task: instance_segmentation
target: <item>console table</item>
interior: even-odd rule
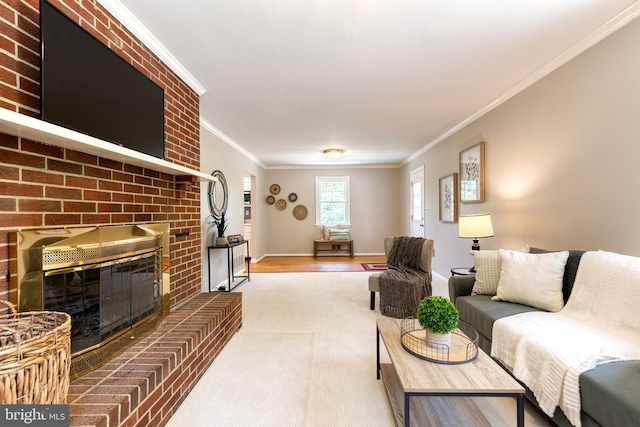
[[[227,250],[227,271],[228,287],[224,287],[227,289],[216,289],[219,291],[224,291],[229,292],[233,289],[246,281],[250,281],[250,256],[248,255],[243,259],[247,261],[246,271],[246,275],[235,275],[233,265],[233,258],[234,248],[239,246],[246,245],[247,247],[247,254],[250,254],[249,247],[249,241],[247,240],[236,242],[218,246],[208,246],[208,268],[209,292],[212,292],[211,279],[211,264],[210,255],[212,250]],[[243,279],[236,283],[235,282],[236,278]]]

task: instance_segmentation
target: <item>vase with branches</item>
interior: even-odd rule
[[[216,245],[221,246],[219,245],[224,245],[228,244],[226,237],[224,235],[228,225],[227,221],[226,221],[224,212],[222,212],[220,218],[216,221],[215,222],[217,230],[217,234]]]

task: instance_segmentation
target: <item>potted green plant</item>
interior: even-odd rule
[[[418,323],[425,329],[427,342],[434,344],[441,344],[450,345],[451,339],[450,333],[458,326],[459,320],[459,314],[454,304],[446,298],[439,296],[430,296],[425,298],[420,302],[417,313]]]
[[[219,220],[215,222],[217,230],[216,246],[223,246],[229,244],[224,234],[228,225],[226,221],[224,212],[222,212]]]

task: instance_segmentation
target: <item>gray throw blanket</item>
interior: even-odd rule
[[[380,291],[380,308],[383,315],[396,318],[416,317],[419,302],[424,298],[432,294],[432,281],[431,272],[424,271],[421,265],[422,247],[426,239],[414,237],[403,236],[395,238],[387,262],[388,270],[379,277]]]

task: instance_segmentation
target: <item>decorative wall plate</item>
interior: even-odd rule
[[[281,189],[279,185],[277,184],[273,184],[270,186],[270,190],[271,194],[276,195],[280,193]]]
[[[294,207],[293,212],[293,216],[298,220],[303,220],[307,217],[308,213],[306,206],[302,205],[298,205]]]
[[[277,210],[282,210],[286,209],[287,205],[287,202],[283,199],[278,199],[276,202],[275,206]]]
[[[288,197],[288,199],[290,202],[294,202],[297,201],[298,197],[296,193],[290,193]]]
[[[267,204],[272,205],[274,204],[276,199],[275,198],[275,197],[271,195],[266,198],[266,200]]]

